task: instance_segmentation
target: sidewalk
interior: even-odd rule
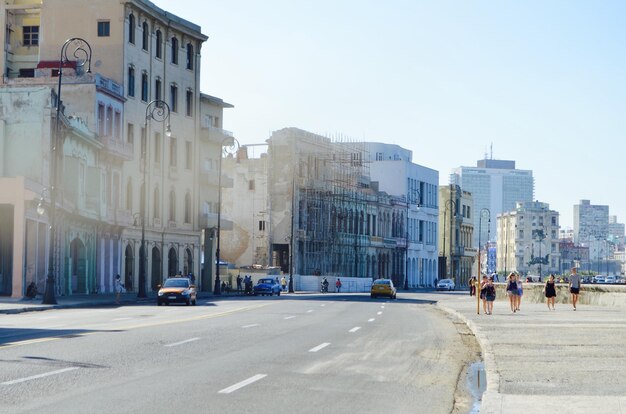
[[[476,335],[482,349],[487,379],[487,388],[482,400],[481,413],[522,413],[526,414],[557,413],[577,414],[582,413],[611,413],[626,414],[626,314],[622,308],[579,305],[577,311],[573,311],[570,304],[556,304],[556,311],[549,311],[545,304],[522,303],[520,312],[512,313],[508,303],[501,300],[494,302],[494,315],[484,315],[481,308],[481,315],[476,315],[476,300],[467,296],[454,296],[437,302],[440,307],[464,320]]]

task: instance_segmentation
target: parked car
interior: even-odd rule
[[[371,289],[371,298],[375,298],[379,296],[386,296],[392,299],[396,299],[397,291],[391,279],[378,279],[373,282]]]
[[[438,283],[436,287],[437,290],[444,290],[451,291],[455,289],[455,284],[453,280],[451,279],[443,279],[438,282]]]
[[[267,278],[260,278],[253,289],[253,293],[256,297],[256,295],[268,295],[272,296],[276,293],[280,297],[281,288],[280,284],[277,279]]]
[[[604,283],[610,284],[614,284],[617,283],[617,277],[615,276],[606,276]]]
[[[597,283],[606,283],[605,276],[601,275],[597,275],[595,276],[594,277],[594,282]]]
[[[177,277],[172,278],[168,278],[162,286],[159,286],[159,290],[157,296],[157,305],[160,306],[163,304],[169,305],[171,303],[184,303],[187,305],[196,305],[197,295],[196,286],[192,284],[190,278]]]

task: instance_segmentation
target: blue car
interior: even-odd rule
[[[281,288],[280,284],[276,279],[268,278],[260,278],[253,289],[253,293],[256,297],[256,295],[268,295],[272,296],[275,294],[279,296],[281,292]]]

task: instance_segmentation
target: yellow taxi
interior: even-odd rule
[[[388,279],[378,279],[373,282],[371,289],[371,298],[375,298],[379,296],[385,296],[391,299],[396,299],[396,289],[393,284],[392,280]]]
[[[174,278],[168,278],[162,286],[159,286],[159,290],[157,296],[157,303],[160,307],[163,304],[169,305],[171,303],[184,303],[187,305],[196,305],[197,296],[196,288],[189,278],[176,277]]]

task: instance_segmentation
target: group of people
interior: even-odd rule
[[[323,278],[321,282],[321,292],[324,293],[328,293],[328,289],[329,283],[326,277],[323,277]],[[337,278],[335,284],[335,292],[340,293],[342,285],[341,279]]]
[[[496,298],[496,291],[494,283],[494,277],[483,276],[480,284],[474,276],[470,281],[470,296],[476,295],[478,288],[480,297],[483,303],[483,310],[485,315],[491,315],[493,311],[493,303]],[[520,311],[521,301],[523,294],[523,285],[521,277],[512,271],[506,279],[506,294],[509,300],[511,312],[515,313]],[[577,305],[580,292],[581,279],[577,272],[577,268],[572,268],[570,277],[568,279],[568,285],[574,312],[577,308]],[[545,284],[543,291],[547,304],[549,310],[555,310],[555,301],[557,294],[555,275],[551,274]]]

